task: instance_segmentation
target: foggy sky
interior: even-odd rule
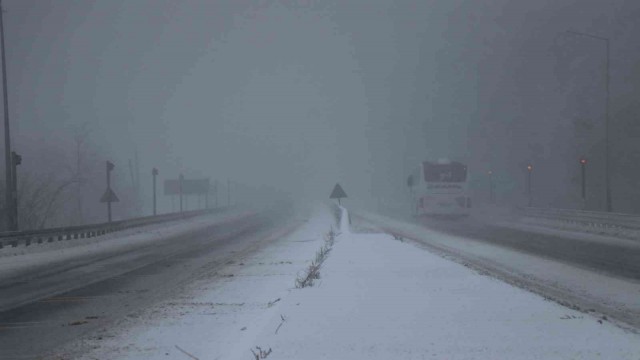
[[[571,201],[575,157],[586,153],[593,162],[594,207],[600,204],[598,162],[601,152],[602,86],[602,52],[600,44],[565,37],[563,31],[574,30],[612,37],[612,107],[637,84],[640,76],[635,65],[640,54],[634,40],[639,6],[625,1],[346,1],[82,0],[4,0],[13,147],[23,154],[25,168],[49,166],[69,152],[73,127],[87,122],[99,162],[110,158],[126,181],[128,160],[139,152],[144,189],[149,195],[150,169],[157,166],[162,178],[193,177],[229,178],[249,186],[268,185],[286,192],[302,202],[327,197],[335,182],[341,182],[352,204],[371,207],[403,198],[405,177],[419,161],[447,157],[467,162],[480,189],[487,169],[494,169],[501,184],[498,192],[508,199],[521,197],[522,164],[535,161],[545,201]],[[586,112],[596,128],[578,142],[572,123]],[[567,86],[591,90],[586,106],[572,105],[579,96]],[[617,180],[622,185],[635,182],[635,174]]]

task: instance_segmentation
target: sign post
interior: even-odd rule
[[[180,212],[184,211],[188,206],[187,200],[189,195],[195,195],[199,198],[204,195],[206,196],[211,189],[210,180],[208,179],[185,179],[183,175],[181,174],[178,179],[164,179],[164,195],[171,196],[179,195],[180,201]],[[184,196],[188,196],[185,199]]]
[[[110,186],[110,173],[114,168],[114,164],[109,161],[106,161],[106,171],[107,189],[99,201],[103,203],[107,203],[108,215],[108,222],[112,222],[112,218],[111,203],[114,202],[118,202],[119,200],[115,193],[113,191]]]
[[[330,196],[330,199],[338,199],[339,205],[341,205],[341,198],[347,198],[347,194],[345,192],[339,184],[340,183],[336,183],[332,192]]]
[[[586,167],[587,161],[584,157],[580,159],[581,171],[581,197],[584,203],[585,200],[586,202]]]

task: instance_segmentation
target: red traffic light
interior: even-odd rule
[[[580,160],[580,164],[584,165],[588,162],[587,161],[585,158],[581,158]]]

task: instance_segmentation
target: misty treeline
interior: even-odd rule
[[[95,147],[90,126],[85,123],[65,130],[70,139],[53,138],[48,140],[40,139],[48,142],[46,153],[35,156],[28,152],[17,169],[18,187],[18,222],[20,230],[33,230],[51,227],[80,225],[107,221],[106,204],[98,202],[106,188],[106,167],[105,162],[108,157]],[[111,185],[118,195],[120,201],[113,205],[115,219],[132,217],[141,214],[143,202],[135,182],[136,177],[135,170],[132,178],[127,162],[121,163],[120,169],[111,173]],[[4,201],[5,184],[3,175],[0,185],[1,196]],[[3,206],[1,223],[4,229],[4,208]]]
[[[567,0],[542,4],[520,2],[468,3],[456,10],[455,17],[472,21],[456,23],[463,29],[452,30],[447,42],[451,47],[446,54],[437,54],[442,60],[438,67],[444,75],[437,80],[442,85],[455,79],[460,80],[452,101],[446,102],[460,113],[449,112],[454,123],[466,115],[469,119],[466,131],[456,131],[467,141],[468,155],[460,157],[469,163],[475,198],[478,203],[489,199],[489,181],[488,170],[492,170],[498,204],[526,205],[527,164],[533,165],[532,182],[533,206],[545,207],[580,208],[600,211],[605,209],[605,165],[606,41],[570,33],[574,31],[610,39],[609,163],[613,210],[619,212],[640,212],[640,101],[640,73],[637,66],[640,56],[636,35],[640,30],[640,3],[620,0],[611,2]],[[579,160],[586,157],[586,202],[581,199],[581,169]],[[430,141],[436,139],[425,130]],[[461,74],[448,78],[456,70]]]

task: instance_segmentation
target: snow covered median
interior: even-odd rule
[[[213,283],[205,281],[189,295],[149,311],[145,321],[134,324],[107,342],[97,344],[99,348],[85,358],[116,359],[196,358],[201,359],[458,359],[636,359],[640,351],[640,337],[583,313],[569,309],[430,253],[386,234],[350,232],[344,221],[327,258],[322,261],[319,276],[311,287],[295,288],[294,281],[309,265],[316,251],[323,245],[332,220],[327,211],[318,215],[304,227],[238,264],[229,265],[226,281]]]

